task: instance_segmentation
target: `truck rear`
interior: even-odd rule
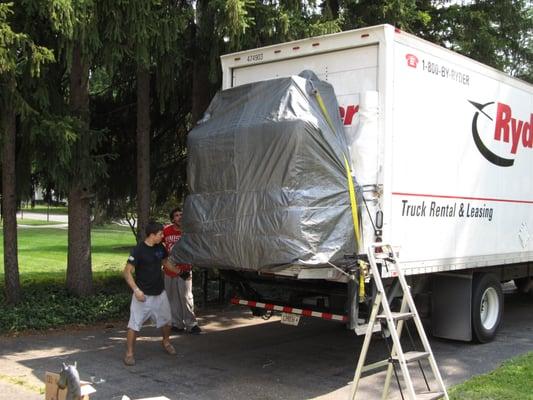
[[[484,65],[389,26],[383,25],[261,48],[222,56],[223,90],[254,82],[300,74],[304,70],[311,70],[321,79],[330,83],[335,90],[349,148],[349,160],[361,199],[359,206],[362,231],[362,245],[356,257],[364,257],[365,249],[373,243],[382,241],[396,246],[404,273],[409,276],[414,294],[426,301],[434,335],[451,339],[487,341],[494,338],[503,313],[503,298],[500,282],[514,279],[522,290],[530,289],[533,272],[533,244],[530,231],[533,226],[533,87]],[[347,279],[345,273],[332,265],[324,264],[315,268],[289,265],[267,273],[233,270],[223,272],[252,300],[282,304],[281,310],[295,306],[344,315],[354,329],[360,318],[358,281]],[[261,292],[261,285],[274,287],[274,291]],[[373,285],[366,283],[369,294]]]

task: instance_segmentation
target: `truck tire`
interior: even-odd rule
[[[485,343],[493,340],[499,328],[502,319],[504,306],[503,295],[501,284],[495,275],[489,273],[474,275],[472,291],[472,330],[474,340],[480,343]]]

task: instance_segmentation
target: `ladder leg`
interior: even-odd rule
[[[382,396],[382,400],[384,400],[388,397],[393,370],[394,367],[393,364],[389,364],[385,380],[384,388]],[[400,309],[400,313],[404,313],[408,310],[407,303],[405,296],[402,299],[402,303]],[[398,336],[401,338],[404,320],[399,320],[397,326]],[[393,344],[391,355],[392,356],[396,355],[396,346]]]
[[[428,359],[431,368],[436,381],[439,387],[443,391],[445,400],[449,400],[448,394],[438,367],[428,340],[421,322],[417,315],[415,319],[415,323],[417,327],[418,332],[424,348],[430,355]]]
[[[429,355],[428,360],[433,373],[441,391],[443,392],[445,400],[449,400],[449,397],[436,362],[430,345],[428,340],[413,299],[411,295],[409,287],[405,278],[397,262],[395,262],[394,266],[398,274],[398,278],[402,287],[404,290],[404,297],[407,301],[409,308],[414,315],[413,319],[418,333],[424,349]]]
[[[436,381],[440,389],[444,394],[445,400],[449,399],[446,388],[435,360],[433,353],[421,322],[417,315],[414,320],[421,340],[424,348],[430,355],[428,359],[431,368]]]
[[[389,362],[383,393],[381,399],[384,400],[388,397],[391,380],[394,372],[403,399],[413,400],[417,399],[411,375],[408,366],[408,362],[418,361],[427,385],[427,380],[420,361],[423,358],[427,358],[440,390],[436,392],[428,392],[424,397],[449,399],[448,395],[415,305],[409,287],[392,246],[381,243],[375,243],[368,249],[368,259],[375,286],[378,293],[374,301],[370,319],[361,353],[359,359],[352,387],[351,400],[355,400],[357,391],[370,343],[377,314],[381,307],[383,315],[379,316],[380,321],[386,320],[392,342],[392,346],[387,342],[387,349],[390,354],[390,359],[381,361],[368,366],[370,370],[384,366]],[[399,313],[392,313],[381,278],[380,265],[386,267],[388,272],[392,272],[387,267],[388,263],[393,264],[395,270],[392,277],[397,277],[403,292],[402,302]],[[414,341],[407,325],[406,328],[413,344],[413,350],[405,353],[400,340],[404,324],[407,319],[413,319],[425,352],[415,352]],[[401,385],[396,365],[400,366],[402,376],[405,384]],[[381,264],[376,261],[379,248]]]
[[[399,379],[397,368],[394,364],[389,362],[388,368],[387,369],[387,373],[384,385],[382,396],[382,400],[387,399],[389,393],[391,378],[392,380],[392,374],[394,371],[394,374],[402,400],[404,400],[403,389],[402,391],[401,383]],[[392,348],[395,346],[389,346],[388,339],[384,338],[388,353],[389,353],[392,358],[395,354]]]
[[[382,302],[382,294],[378,293],[374,302],[372,309],[371,314],[368,325],[367,330],[358,362],[352,385],[352,389],[350,399],[355,400],[356,396],[357,389],[361,378],[362,371],[366,358],[373,332],[375,322],[378,311],[380,306]]]
[[[406,386],[407,398],[410,400],[416,400],[416,395],[414,391],[413,383],[411,377],[409,373],[408,367],[403,354],[403,350],[401,346],[400,340],[396,326],[391,316],[392,314],[389,305],[387,301],[383,301],[382,304],[384,312],[387,317],[387,324],[394,344],[394,348],[399,359],[399,363]]]
[[[427,389],[428,391],[432,390],[430,388],[429,382],[421,362],[419,359],[417,362],[418,365],[424,380]],[[414,339],[412,335],[408,325],[406,325],[406,329],[411,342],[411,345],[413,349],[415,348],[415,344]]]
[[[381,400],[386,400],[388,396],[389,392],[390,385],[393,371],[393,365],[391,364],[389,364],[387,370],[386,378],[385,379],[384,388]]]

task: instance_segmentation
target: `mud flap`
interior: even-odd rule
[[[431,327],[432,335],[437,337],[455,340],[468,341],[472,341],[472,323],[471,319],[472,297],[472,274],[461,274],[443,273],[434,275],[432,283],[432,308]]]

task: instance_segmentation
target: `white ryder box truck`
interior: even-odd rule
[[[299,74],[302,70],[310,70],[334,86],[349,145],[353,173],[364,194],[365,205],[361,207],[364,247],[378,240],[398,246],[402,269],[410,279],[414,293],[426,298],[434,335],[451,339],[488,341],[494,337],[503,313],[503,300],[500,282],[514,279],[521,289],[528,291],[533,270],[533,86],[482,64],[387,25],[382,25],[229,54],[222,57],[223,89],[258,81]],[[298,287],[298,281],[320,280],[325,285],[343,279],[334,269],[301,270],[290,268],[276,272],[276,279],[287,277],[287,287]],[[352,321],[357,321],[357,308],[353,303],[349,313]],[[335,302],[322,299],[319,305],[323,307]]]

